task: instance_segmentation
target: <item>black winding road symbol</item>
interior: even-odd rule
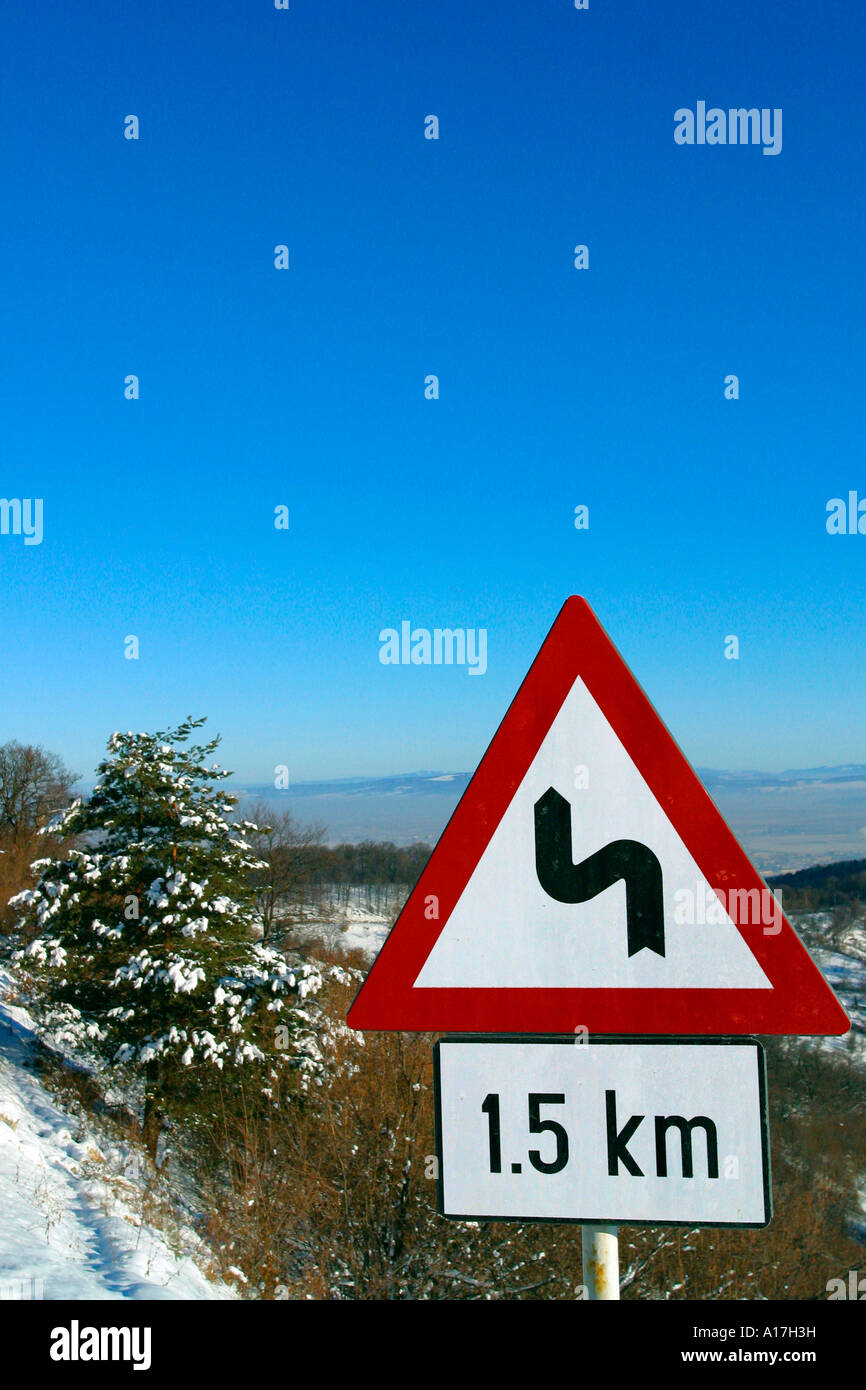
[[[552,787],[535,803],[535,841],[537,878],[545,892],[560,903],[581,903],[590,900],[620,879],[625,880],[628,951],[629,958],[645,947],[664,957],[664,904],[661,866],[655,854],[641,842],[625,839],[613,841],[576,865],[573,858],[570,803]]]

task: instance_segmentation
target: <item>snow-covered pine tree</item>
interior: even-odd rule
[[[137,1070],[144,1082],[144,1129],[154,1152],[166,1095],[189,1091],[204,1068],[253,1067],[268,1094],[282,1063],[302,1065],[316,1053],[303,1006],[304,997],[322,987],[321,973],[306,965],[295,966],[253,938],[258,921],[249,878],[260,865],[243,836],[257,829],[252,822],[228,819],[237,800],[218,786],[230,773],[209,762],[220,740],[189,745],[190,735],[206,721],[189,718],[173,730],[151,734],[114,733],[90,799],[74,803],[50,828],[78,845],[64,859],[42,859],[31,866],[39,881],[12,900],[22,914],[18,927],[30,940],[16,955],[28,972],[41,1015],[61,1039],[95,1048],[108,1066]]]

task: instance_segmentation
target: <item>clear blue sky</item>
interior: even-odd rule
[[[202,713],[223,737],[221,760],[246,780],[268,780],[279,762],[297,779],[474,767],[566,595],[586,596],[693,763],[730,769],[866,761],[864,587],[866,536],[828,536],[826,502],[866,486],[864,459],[864,8],[837,0],[628,5],[596,0],[582,13],[569,0],[361,4],[294,0],[286,13],[264,0],[50,6],[7,0],[0,18],[3,290],[0,296],[1,497],[45,499],[43,544],[0,535],[1,734],[53,748],[88,779],[113,728],[156,729]],[[378,632],[401,623],[487,629],[488,671],[381,665]],[[674,111],[698,103],[783,109],[783,151],[674,144]],[[575,244],[590,246],[590,270],[573,269]],[[723,659],[726,634],[740,636],[740,661]],[[141,400],[124,400],[126,374],[140,376]],[[440,376],[440,400],[424,400],[426,374]],[[739,375],[740,400],[723,399],[726,374]],[[290,507],[290,530],[273,529],[273,508]],[[140,660],[124,660],[125,635],[140,637]],[[290,270],[274,269],[276,244],[290,246]],[[140,117],[140,140],[123,139],[126,115]],[[589,531],[573,529],[578,503],[590,506]],[[426,115],[439,115],[440,140],[424,139]]]

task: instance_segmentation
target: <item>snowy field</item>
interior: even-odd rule
[[[0,1299],[34,1298],[87,1300],[230,1299],[238,1296],[223,1283],[207,1279],[195,1261],[206,1262],[206,1251],[192,1231],[179,1225],[169,1245],[165,1236],[142,1219],[141,1208],[148,1181],[144,1163],[130,1148],[97,1134],[94,1120],[85,1122],[64,1112],[39,1080],[33,1066],[39,1049],[27,1011],[9,1003],[9,976],[0,973],[0,1208],[3,1214],[0,1248]]]
[[[409,893],[407,885],[378,885],[374,888],[338,886],[325,891],[315,900],[300,904],[294,903],[289,910],[287,943],[290,943],[292,928],[305,936],[323,941],[328,946],[346,950],[360,950],[371,963],[378,953]]]
[[[792,922],[851,1020],[851,1031],[845,1036],[837,1038],[803,1039],[808,1045],[819,1046],[828,1051],[846,1051],[852,1054],[860,1064],[866,1068],[866,925],[857,922],[843,932],[837,944],[833,947],[821,944],[831,929],[831,916],[825,912],[802,916],[792,914]]]
[[[375,890],[357,887],[326,890],[318,901],[292,905],[288,941],[292,929],[338,948],[360,950],[371,963],[377,955],[408,895],[408,887],[395,885]],[[866,1068],[866,925],[856,922],[844,934],[838,947],[821,944],[831,931],[831,917],[826,912],[792,916],[792,922],[851,1019],[852,1029],[847,1038],[815,1040],[830,1050],[849,1049],[855,1053]]]

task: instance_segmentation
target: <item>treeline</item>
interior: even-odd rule
[[[303,868],[303,877],[310,886],[339,885],[363,886],[392,884],[414,887],[431,853],[431,847],[422,843],[401,847],[391,842],[365,841],[357,844],[342,844],[331,847],[320,845],[305,847],[299,852],[298,859]]]
[[[298,823],[289,809],[278,813],[261,800],[238,808],[239,817],[260,827],[254,832],[244,832],[262,867],[253,874],[253,885],[265,940],[269,939],[276,922],[284,922],[312,903],[321,904],[326,897],[332,905],[347,906],[363,889],[366,900],[354,904],[373,911],[394,912],[401,904],[402,897],[416,883],[430,855],[430,848],[422,843],[402,848],[391,842],[370,841],[332,846],[325,844],[325,825]]]
[[[326,826],[297,822],[289,810],[277,811],[262,801],[237,805],[234,818],[257,824],[259,830],[243,832],[263,866],[251,876],[265,939],[269,938],[275,922],[305,904],[321,904],[326,896],[330,906],[356,906],[373,912],[396,913],[406,893],[414,887],[430,855],[429,845],[398,846],[392,842],[367,840],[356,844],[326,845]],[[66,855],[73,845],[39,831],[70,804],[77,775],[67,768],[59,756],[40,747],[11,741],[0,745],[0,935],[14,931],[21,909],[9,906],[9,899],[34,883],[30,865],[45,856]]]
[[[266,938],[272,939],[271,932],[276,923],[302,920],[306,911],[328,912],[353,909],[395,917],[418,880],[431,852],[429,846],[420,844],[400,848],[391,842],[365,842],[332,846],[312,842],[304,845],[272,847],[255,841],[268,867],[262,875],[254,875]]]
[[[866,901],[866,858],[812,867],[771,877],[767,881],[770,886],[782,888],[784,910],[804,913],[830,910],[841,907],[856,909]]]
[[[389,841],[367,841],[331,846],[325,844],[326,826],[299,824],[288,811],[274,815],[274,808],[261,801],[252,806],[244,805],[237,811],[269,829],[252,837],[256,849],[269,864],[269,886],[274,895],[292,895],[320,887],[398,885],[414,887],[432,851],[427,844],[399,846]],[[0,927],[9,926],[8,896],[30,882],[29,865],[32,860],[54,852],[58,847],[51,836],[38,835],[39,828],[69,803],[77,774],[69,770],[58,755],[37,746],[11,741],[0,745]],[[782,888],[785,911],[804,913],[844,908],[858,912],[866,901],[866,858],[815,866],[768,878],[769,886]]]
[[[34,860],[60,852],[60,842],[53,836],[39,833],[40,829],[69,804],[77,774],[66,767],[59,756],[40,747],[12,740],[0,745],[0,931],[10,931],[18,914],[8,906],[9,897],[32,885],[30,866]]]

